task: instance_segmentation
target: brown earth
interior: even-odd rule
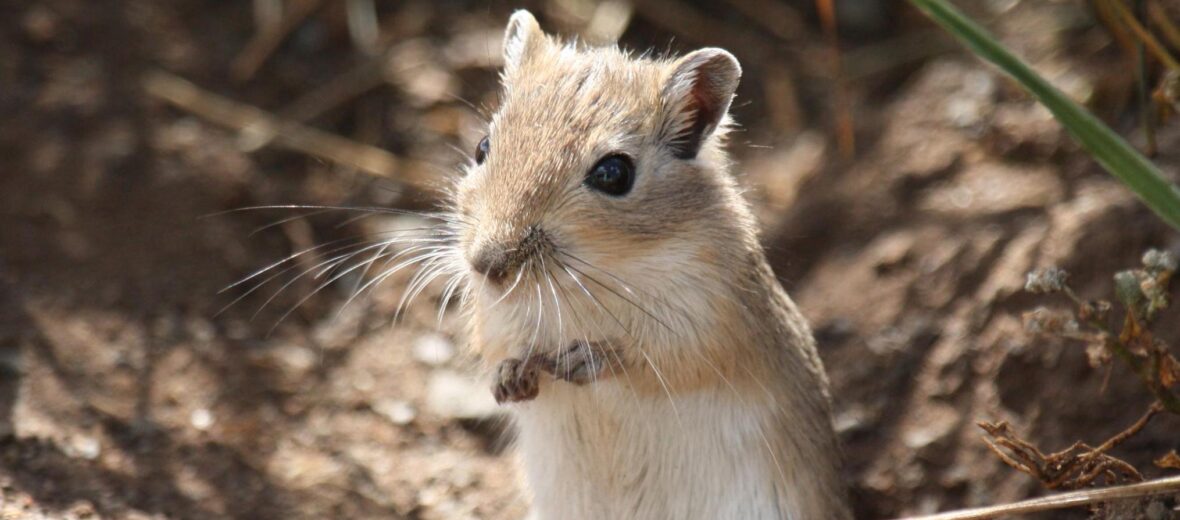
[[[283,315],[318,286],[304,277],[266,305],[273,284],[218,313],[245,289],[219,290],[255,270],[304,247],[414,222],[406,217],[349,221],[336,213],[299,219],[251,234],[292,211],[213,213],[262,204],[332,204],[429,209],[434,193],[281,150],[243,151],[237,135],[149,98],[139,85],[145,71],[167,69],[223,95],[287,115],[298,97],[371,63],[348,39],[343,6],[331,2],[308,17],[247,82],[230,80],[230,64],[255,33],[248,2],[53,1],[0,3],[0,486],[0,514],[5,518],[520,518],[527,508],[506,441],[508,429],[455,346],[453,317],[434,318],[439,288],[431,288],[401,321],[392,317],[409,277],[393,279],[344,308],[355,279],[314,294],[285,319]],[[967,57],[905,5],[883,0],[840,12],[848,87],[843,101],[833,97],[825,41],[808,3],[737,0],[725,4],[640,0],[623,42],[630,47],[681,50],[706,45],[726,45],[745,63],[746,74],[735,116],[746,128],[734,140],[776,270],[813,323],[831,379],[859,517],[875,518],[1002,502],[1042,494],[1039,483],[1000,464],[981,441],[977,420],[1005,419],[1044,449],[1060,449],[1078,439],[1096,444],[1138,419],[1151,399],[1123,366],[1092,369],[1081,345],[1028,336],[1019,313],[1056,299],[1022,293],[1025,272],[1039,265],[1061,265],[1083,297],[1110,297],[1112,273],[1134,265],[1149,246],[1180,251],[1178,236],[1078,150],[1044,110],[991,69]],[[458,1],[380,4],[381,48],[391,47],[387,83],[334,104],[309,125],[380,146],[412,161],[407,177],[444,179],[479,136],[479,117],[466,105],[494,106],[498,30],[514,5]],[[1012,2],[974,6],[977,14],[1054,81],[1126,133],[1135,134],[1131,63],[1080,1]],[[1180,417],[1162,416],[1113,453],[1153,476],[1164,475],[1150,460],[1180,446]],[[589,23],[576,2],[526,2],[547,27],[573,33]],[[857,153],[845,159],[832,136],[837,106],[846,106],[856,126]],[[1175,124],[1161,128],[1159,165],[1174,178],[1180,168]],[[1174,345],[1180,339],[1173,310],[1161,319],[1157,335]],[[778,8],[784,16],[750,17],[740,11]]]

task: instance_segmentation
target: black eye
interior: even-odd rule
[[[475,159],[476,163],[481,165],[485,162],[487,155],[490,151],[490,145],[488,137],[484,136],[478,143],[475,150]]]
[[[624,155],[617,154],[606,156],[591,168],[583,184],[595,190],[611,196],[621,196],[627,194],[631,189],[634,182],[635,174],[634,165],[629,157]]]

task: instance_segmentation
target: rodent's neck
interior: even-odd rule
[[[794,304],[782,289],[756,243],[752,248],[728,260],[728,268],[717,270],[711,277],[713,286],[702,285],[698,292],[701,300],[693,305],[691,311],[694,322],[702,325],[694,328],[693,333],[670,337],[669,345],[635,345],[634,351],[648,354],[634,360],[638,372],[653,380],[636,383],[645,389],[659,392],[692,391],[705,388],[724,389],[747,386],[754,390],[760,380],[815,382],[809,388],[801,389],[806,393],[815,393],[818,399],[826,402],[828,396],[826,376],[815,352],[810,329]]]

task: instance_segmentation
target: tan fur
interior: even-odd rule
[[[473,165],[456,190],[454,205],[461,218],[458,249],[468,262],[483,247],[502,247],[520,260],[506,283],[496,286],[469,269],[466,286],[474,349],[492,366],[505,358],[557,352],[577,339],[610,344],[617,357],[599,380],[584,386],[546,379],[535,401],[513,405],[520,429],[519,445],[537,517],[545,519],[638,518],[744,518],[841,519],[850,517],[839,473],[838,448],[831,426],[827,382],[808,327],[767,266],[751,213],[735,185],[723,144],[728,118],[711,128],[696,158],[676,158],[667,141],[685,129],[682,78],[673,71],[706,61],[713,91],[730,94],[740,72],[724,50],[700,51],[678,61],[635,59],[613,48],[581,49],[562,45],[541,33],[531,15],[518,11],[510,23],[506,41],[503,104],[489,125],[490,152],[482,165]],[[638,173],[631,194],[611,198],[582,185],[587,171],[606,154],[623,152],[634,158]],[[521,245],[531,229],[540,238]]]

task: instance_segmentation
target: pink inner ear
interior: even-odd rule
[[[680,59],[664,87],[663,95],[669,104],[665,114],[666,124],[673,126],[662,137],[676,157],[683,159],[695,158],[706,140],[721,122],[728,108],[741,74],[740,68],[733,56],[721,49],[702,49]]]
[[[721,100],[717,97],[719,85],[714,84],[710,76],[704,73],[708,64],[697,70],[691,93],[695,111],[693,127],[695,133],[704,134],[710,126],[714,124],[722,117],[719,113]]]
[[[682,135],[678,136],[675,155],[682,159],[690,159],[696,156],[706,135],[721,117],[718,112],[720,108],[720,99],[716,96],[717,85],[712,84],[704,69],[709,65],[704,63],[694,71],[694,77],[683,109],[689,113],[690,126]]]

